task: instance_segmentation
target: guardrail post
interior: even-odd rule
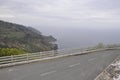
[[[57,56],[58,55],[58,51],[57,50],[53,50],[53,56]]]
[[[39,52],[39,56],[40,60],[42,57],[41,56],[41,52]]]
[[[13,60],[13,55],[11,55],[11,63],[15,62]]]
[[[29,54],[27,52],[27,63],[29,60]]]

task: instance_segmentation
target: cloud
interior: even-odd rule
[[[12,15],[7,14],[3,15],[0,15],[0,18],[13,18],[15,16]]]
[[[9,20],[25,24],[31,25],[35,25],[54,26],[75,26],[94,26],[99,25],[103,26],[104,23],[104,26],[115,25],[115,24],[120,25],[120,7],[119,5],[120,1],[118,0],[97,0],[51,0],[53,1],[47,0],[10,0],[1,0],[0,3],[0,10],[1,8],[0,14],[2,18],[3,19],[7,20],[6,17],[10,18],[12,19],[7,19]]]
[[[5,7],[6,6],[1,6],[0,9],[0,18],[11,18],[15,17],[13,14],[13,12]]]

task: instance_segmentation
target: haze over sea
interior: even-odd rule
[[[109,28],[89,28],[83,27],[85,28],[75,27],[70,28],[72,27],[63,28],[61,27],[62,28],[57,28],[51,27],[53,28],[49,28],[43,27],[45,28],[42,28],[39,30],[43,32],[41,33],[48,35],[48,34],[52,35],[57,38],[57,42],[59,46],[60,49],[69,48],[75,48],[93,46],[99,44],[97,43],[110,44],[119,44],[120,42],[120,36],[119,38],[120,33],[120,29],[119,27]]]

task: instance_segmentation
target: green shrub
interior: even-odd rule
[[[0,48],[0,57],[3,56],[18,55],[21,54],[25,54],[26,52],[24,50],[15,48]]]

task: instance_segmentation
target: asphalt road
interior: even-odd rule
[[[28,64],[17,66],[6,68],[0,69],[0,80],[94,80],[95,77],[104,69],[119,55],[120,55],[120,50],[108,50],[110,51],[106,51],[96,52],[84,55],[74,56],[66,57],[57,59],[42,61]]]

